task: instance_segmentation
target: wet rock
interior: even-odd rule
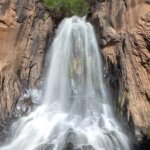
[[[83,150],[96,150],[90,145],[84,145],[83,148]]]
[[[102,117],[100,117],[98,121],[98,126],[101,128],[103,128],[105,124],[104,125],[104,121]]]
[[[3,131],[4,127],[5,126],[0,123],[0,133]]]
[[[65,143],[69,143],[70,146],[70,143],[76,143],[77,140],[77,134],[73,131],[73,129],[70,128],[66,133],[66,136],[65,136]],[[67,144],[68,145],[68,144]]]
[[[12,121],[7,121],[7,120],[4,122],[0,122],[0,145],[3,144],[4,144],[4,142],[8,136],[9,134],[9,130],[12,123]]]
[[[64,149],[62,150],[74,150],[74,145],[71,143],[66,143],[66,145]]]
[[[36,150],[53,150],[54,148],[54,144],[43,144],[39,146]]]
[[[16,117],[20,117],[25,114],[27,114],[31,112],[33,107],[33,104],[31,96],[27,97],[23,97],[25,98],[20,100],[21,99],[19,99],[16,106],[14,113],[15,118]]]

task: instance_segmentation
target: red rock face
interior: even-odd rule
[[[44,9],[44,8],[40,3],[31,1],[8,0],[0,2],[0,112],[1,116],[0,117],[4,120],[12,117],[15,108],[19,98],[24,90],[29,88],[38,87],[43,73],[44,61],[45,52],[46,46],[46,42],[50,34],[52,34],[53,27],[53,23],[51,18],[48,13]]]
[[[119,83],[118,89],[119,93],[117,102],[120,108],[120,112],[126,116],[127,120],[132,127],[133,131],[136,136],[138,141],[142,141],[146,135],[148,140],[148,131],[150,127],[150,1],[140,0],[119,0],[113,1],[106,1],[101,3],[97,3],[96,8],[94,12],[92,12],[92,21],[97,31],[101,47],[103,48],[102,51],[108,67],[108,71],[110,75],[109,78],[112,84],[109,84],[114,88],[118,79]]]

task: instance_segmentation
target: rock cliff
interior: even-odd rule
[[[117,94],[115,99],[117,106],[121,115],[125,116],[127,121],[136,137],[137,142],[143,142],[143,140],[148,140],[150,137],[150,1],[148,0],[101,0],[97,1],[89,1],[90,6],[92,2],[91,12],[88,17],[91,18],[91,22],[94,24],[99,41],[106,64],[106,77],[110,86],[113,89],[112,92]]]
[[[1,0],[0,3],[0,116],[1,120],[5,120],[11,118],[14,114],[17,104],[22,96],[27,90],[37,88],[39,87],[43,72],[44,61],[46,50],[46,45],[49,38],[53,32],[54,23],[48,12],[46,11],[42,4],[35,0],[26,1],[14,0]],[[26,111],[29,109],[27,103],[31,103],[29,98],[22,102],[23,108],[21,105],[20,111]]]

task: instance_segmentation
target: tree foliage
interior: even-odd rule
[[[58,11],[56,12],[62,13],[66,16],[70,16],[74,15],[83,16],[87,13],[88,9],[88,5],[86,1],[87,0],[44,0],[44,2],[45,6],[54,11]]]

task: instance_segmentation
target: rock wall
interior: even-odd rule
[[[95,27],[98,38],[106,64],[107,69],[106,76],[110,86],[113,90],[111,91],[119,93],[118,94],[116,99],[116,103],[119,108],[120,115],[124,115],[130,126],[132,131],[136,137],[137,142],[141,143],[150,139],[150,0],[104,0],[94,1],[89,1],[91,8],[91,13],[89,14],[89,18]]]
[[[46,51],[46,45],[48,40],[51,36],[53,32],[54,22],[47,11],[45,9],[43,5],[37,0],[28,0],[30,1],[22,0],[23,1],[17,0],[0,0],[0,116],[1,120],[11,119],[15,113],[15,109],[20,98],[26,91],[26,90],[30,89],[39,88],[42,77],[44,64],[44,60]],[[29,99],[21,103],[27,106],[19,109],[24,109],[21,111],[27,111],[28,107],[25,103],[32,103]]]
[[[150,0],[88,0],[90,4],[90,8],[89,18],[95,27],[99,43],[102,48],[102,52],[106,63],[106,77],[110,86],[116,97],[114,100],[121,115],[124,115],[131,128],[133,133],[136,137],[137,142],[142,142],[150,140]],[[18,0],[0,0],[0,119],[4,121],[11,119],[16,113],[16,108],[22,96],[28,89],[32,89],[40,87],[42,79],[43,70],[47,44],[48,39],[51,39],[54,29],[59,21],[56,17],[47,12],[42,4],[37,0],[22,1]],[[31,106],[32,101],[28,97],[20,103],[26,107],[21,107],[22,112],[28,111],[28,106]],[[0,126],[0,133],[3,128],[3,126]]]

